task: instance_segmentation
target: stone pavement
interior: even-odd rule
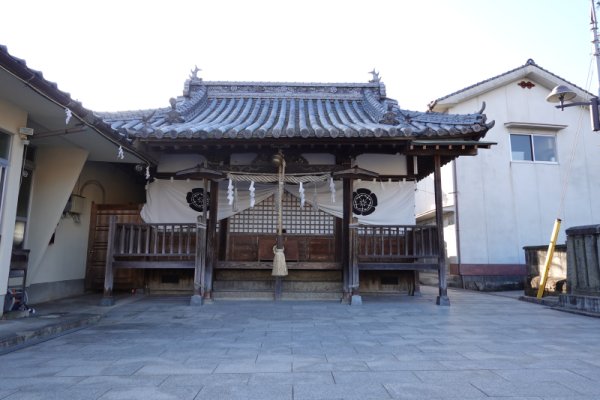
[[[0,399],[191,399],[419,399],[588,400],[600,398],[600,319],[556,311],[540,305],[519,301],[512,297],[450,289],[451,308],[435,306],[435,289],[423,286],[423,297],[365,298],[362,306],[350,306],[332,302],[221,301],[199,307],[188,307],[189,297],[141,297],[112,308],[94,325],[0,356]]]

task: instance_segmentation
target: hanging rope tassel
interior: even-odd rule
[[[272,276],[279,277],[288,275],[288,273],[285,256],[284,252],[284,248],[279,249],[276,245],[273,248],[274,253],[274,257],[273,266]]]
[[[272,276],[278,277],[287,276],[288,272],[285,257],[283,243],[283,222],[282,217],[284,181],[285,173],[285,162],[282,154],[280,153],[278,158],[279,162],[278,168],[278,181],[277,204],[278,215],[277,218],[277,244],[273,247],[274,255]]]

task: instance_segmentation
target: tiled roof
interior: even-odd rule
[[[62,108],[62,110],[56,110],[62,115],[65,109],[69,109],[73,117],[78,119],[83,123],[116,145],[124,147],[130,152],[143,160],[151,160],[148,155],[144,154],[133,147],[130,141],[114,130],[105,122],[90,110],[86,108],[78,101],[71,98],[70,94],[59,90],[57,84],[45,79],[42,72],[29,68],[25,60],[12,56],[5,45],[0,45],[0,69],[4,70],[8,72],[39,94],[53,103]]]
[[[232,82],[207,82],[193,76],[186,83],[183,96],[171,100],[171,107],[152,110],[98,114],[115,129],[128,137],[183,139],[209,139],[304,138],[387,137],[449,136],[475,134],[483,135],[494,123],[488,124],[484,114],[451,115],[438,113],[401,110],[396,101],[386,97],[384,85],[377,80],[362,84],[358,83],[338,84],[314,83]]]
[[[595,96],[584,89],[549,71],[536,64],[533,59],[528,59],[524,65],[518,67],[498,75],[484,80],[439,98],[430,103],[429,108],[432,109],[438,103],[460,94],[471,91],[494,81],[502,80],[502,78],[511,76],[517,73],[527,74],[530,71],[536,69],[555,80],[563,83],[571,87],[576,89],[582,93],[588,95],[585,97],[591,97]],[[553,83],[555,86],[557,83]]]

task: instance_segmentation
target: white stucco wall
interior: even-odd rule
[[[30,256],[28,270],[28,285],[38,283],[76,279],[82,275],[79,269],[74,266],[72,261],[78,257],[81,252],[85,252],[78,240],[65,243],[61,253],[59,262],[52,262],[55,245],[48,245],[54,232],[61,233],[65,226],[60,226],[62,213],[88,155],[86,150],[75,148],[40,148],[36,149],[35,166],[33,176],[31,197],[32,201],[28,221],[25,247],[30,249]],[[55,243],[59,236],[55,234]]]
[[[451,108],[449,113],[470,113],[480,108],[483,101],[487,104],[486,113],[489,120],[495,120],[496,124],[483,140],[499,143],[490,150],[481,150],[477,157],[462,157],[457,160],[457,189],[459,194],[458,207],[460,226],[461,263],[503,264],[524,263],[523,246],[548,244],[554,221],[558,216],[564,220],[558,242],[565,243],[565,229],[572,226],[600,223],[600,202],[593,200],[600,198],[600,135],[591,131],[588,110],[577,107],[561,111],[555,109],[544,99],[551,90],[532,80],[536,86],[530,89],[521,88],[516,81]],[[558,164],[511,161],[510,142],[510,133],[541,134],[555,134],[558,157]],[[556,131],[504,127],[507,122],[567,125],[564,129]],[[569,161],[579,126],[581,128],[573,164],[569,173]],[[566,188],[564,212],[560,210],[560,202],[563,191],[562,183],[568,174],[569,184]]]
[[[140,203],[145,203],[145,193],[144,184],[136,184],[133,180],[132,176],[124,172],[124,169],[134,172],[134,164],[127,164],[122,168],[109,163],[99,162],[87,162],[84,167],[74,189],[74,192],[83,196],[86,198],[86,209],[91,206],[91,202],[111,204]],[[104,191],[104,200],[99,194]]]
[[[124,173],[122,169],[109,163],[93,162],[87,162],[81,167],[71,166],[71,173],[75,173],[74,181],[69,174],[70,188],[66,191],[67,197],[72,193],[83,195],[83,211],[77,223],[71,216],[60,216],[54,232],[54,243],[46,247],[35,274],[27,283],[32,284],[39,284],[72,280],[85,279],[91,208],[92,202],[110,204],[141,203],[145,200],[143,186],[134,184],[130,175]],[[32,208],[44,206],[43,196],[36,196],[40,191],[35,191],[33,195],[35,199]],[[45,164],[51,154],[46,154],[41,158],[36,160],[36,174],[41,165]],[[133,165],[125,166],[133,171]],[[42,224],[48,221],[37,221]],[[73,158],[72,152],[69,157]]]

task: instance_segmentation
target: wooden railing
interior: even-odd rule
[[[199,222],[195,224],[159,224],[117,223],[114,215],[109,222],[108,241],[106,261],[104,293],[105,304],[111,304],[115,268],[195,268],[199,279],[204,276],[206,251],[206,224]],[[379,226],[350,224],[350,268],[349,287],[358,289],[359,281],[358,270],[409,270],[416,271],[437,269],[439,254],[437,230],[436,226],[427,225],[421,226]],[[195,291],[201,289],[206,282],[195,281]]]
[[[428,225],[393,226],[380,226],[352,224],[350,228],[352,241],[354,248],[354,261],[360,269],[436,269],[437,261],[439,254],[437,231],[436,226]]]
[[[360,260],[378,260],[382,261],[389,260],[412,260],[416,258],[434,258],[438,256],[437,230],[435,226],[382,226],[360,225],[356,227],[358,236],[358,247],[357,254]]]
[[[164,257],[177,258],[193,258],[196,252],[197,230],[197,224],[147,224],[115,223],[113,244],[114,248],[113,256],[118,257],[129,256],[133,257],[138,256],[164,258]]]
[[[429,225],[377,226],[373,225],[352,225],[351,230],[356,238],[355,250],[359,262],[413,262],[419,259],[428,259],[437,258],[439,254],[437,236],[437,227]],[[140,257],[162,259],[191,259],[196,255],[197,229],[197,224],[164,224],[114,223],[112,235],[113,256],[118,258],[127,257]]]
[[[112,296],[114,279],[114,270],[120,268],[154,268],[158,269],[175,268],[193,268],[201,270],[204,266],[204,256],[205,246],[197,246],[198,243],[203,243],[206,239],[206,224],[199,222],[195,224],[151,224],[129,223],[117,223],[117,216],[111,216],[109,222],[104,285],[104,294],[101,305],[114,305],[114,297]],[[194,287],[198,286],[195,278]]]

